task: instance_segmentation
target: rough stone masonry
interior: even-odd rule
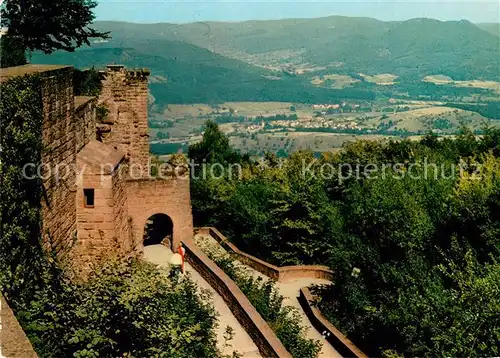
[[[127,70],[124,66],[112,65],[102,72],[102,92],[98,99],[91,97],[75,97],[73,87],[73,68],[68,66],[40,65],[24,65],[0,70],[0,80],[37,73],[42,77],[41,85],[43,118],[43,140],[42,167],[44,198],[42,204],[42,236],[45,243],[71,260],[79,271],[86,272],[96,259],[113,251],[118,251],[126,255],[140,254],[143,250],[143,239],[146,222],[155,214],[164,214],[169,216],[172,222],[172,244],[174,249],[180,241],[193,237],[193,228],[188,174],[166,179],[150,178],[148,165],[150,160],[147,112],[148,100],[148,70]],[[102,106],[107,107],[107,114],[96,124],[97,112],[103,113]],[[134,167],[140,171],[139,177],[130,175]],[[58,166],[63,168],[64,174],[55,170]]]

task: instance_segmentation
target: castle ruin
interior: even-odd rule
[[[41,173],[43,185],[42,220],[42,235],[45,243],[52,246],[58,252],[67,250],[79,268],[85,271],[97,257],[112,250],[118,250],[128,255],[139,254],[143,251],[145,234],[153,234],[160,239],[169,238],[173,249],[183,240],[192,237],[193,228],[188,174],[166,178],[151,177],[149,170],[150,159],[147,110],[148,104],[148,70],[126,70],[124,66],[112,65],[102,72],[102,90],[99,98],[74,96],[73,79],[73,68],[69,66],[41,65],[24,65],[0,70],[1,82],[16,76],[39,74],[42,80],[41,85],[43,120],[43,145]],[[97,122],[97,114],[99,106],[106,106],[108,114]]]

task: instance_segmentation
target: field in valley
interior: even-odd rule
[[[372,76],[361,73],[359,75],[364,78],[367,82],[374,83],[378,85],[391,85],[395,83],[395,81],[398,77],[397,75],[385,73],[386,74],[380,74],[372,75]]]
[[[485,89],[494,90],[498,94],[500,94],[500,82],[492,81],[473,80],[465,81],[455,81],[450,77],[442,75],[434,75],[432,76],[427,76],[422,80],[425,82],[429,82],[437,84],[451,84],[458,87],[468,87],[481,88]]]
[[[347,75],[330,74],[328,75],[318,76],[314,76],[310,82],[314,85],[321,85],[325,86],[325,84],[329,84],[329,87],[333,88],[340,89],[350,86],[361,81],[359,80]]]
[[[357,135],[337,133],[318,133],[296,132],[273,132],[268,133],[259,133],[249,138],[245,138],[230,136],[230,144],[244,153],[256,153],[260,151],[265,151],[274,152],[280,154],[285,152],[288,153],[303,149],[307,149],[316,152],[325,152],[334,151],[340,149],[344,143],[351,142],[358,139],[373,140],[380,140],[392,138],[397,138],[392,136],[374,135]]]
[[[443,106],[444,102],[391,100],[371,104],[369,111],[356,113],[354,103],[349,111],[344,113],[338,108],[330,111],[306,104],[287,102],[227,102],[216,105],[198,104],[186,105],[170,104],[164,112],[153,114],[154,121],[170,121],[170,127],[150,128],[151,143],[157,148],[166,148],[173,151],[185,150],[188,144],[200,141],[204,124],[207,119],[218,121],[220,129],[229,136],[231,144],[242,152],[256,155],[268,151],[272,151],[281,155],[301,149],[308,149],[318,152],[332,151],[341,147],[344,143],[358,139],[383,139],[419,136],[431,131],[444,135],[454,134],[463,124],[474,130],[480,130],[487,123],[500,128],[500,121],[491,121],[475,112]],[[268,119],[277,116],[297,115],[297,120],[278,120]],[[255,117],[264,116],[265,122]]]

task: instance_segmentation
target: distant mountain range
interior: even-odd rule
[[[479,23],[481,24],[477,24],[477,26],[486,31],[498,36],[500,36],[500,23]]]
[[[399,22],[385,22],[373,19],[333,16],[314,19],[294,19],[227,23],[215,22],[181,24],[150,24],[146,25],[110,22],[100,22],[95,25],[101,30],[111,31],[116,43],[125,44],[132,40],[149,40],[149,44],[154,44],[156,40],[181,41],[212,50],[217,53],[245,61],[251,59],[259,65],[281,62],[300,64],[307,63],[317,66],[337,67],[341,66],[348,70],[366,73],[393,73],[397,75],[416,75],[443,74],[456,79],[498,79],[500,42],[498,36],[494,36],[494,24],[483,24],[481,28],[467,21],[441,21],[429,19],[415,19]],[[144,44],[143,50],[149,54],[152,47]]]
[[[497,24],[481,24],[477,26],[467,21],[440,21],[428,19],[415,19],[398,22],[385,22],[373,19],[334,16],[325,18],[235,22],[201,22],[186,24],[139,24],[120,22],[95,22],[96,29],[112,32],[110,41],[94,43],[91,48],[84,48],[72,53],[59,52],[49,56],[34,53],[32,62],[73,64],[78,67],[102,66],[109,63],[122,63],[128,66],[151,68],[154,76],[152,81],[157,93],[166,91],[172,102],[186,90],[196,100],[240,99],[242,94],[250,100],[276,99],[272,92],[283,91],[295,98],[313,91],[316,95],[324,89],[311,89],[311,77],[328,74],[390,74],[398,76],[398,82],[416,82],[429,75],[445,75],[457,80],[500,80],[500,39]],[[165,81],[176,86],[175,90],[163,88]],[[329,92],[338,95],[333,89]]]

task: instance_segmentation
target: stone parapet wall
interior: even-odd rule
[[[201,234],[209,235],[216,239],[221,245],[228,249],[237,256],[240,261],[261,273],[280,282],[285,282],[303,278],[322,279],[331,280],[333,277],[333,273],[327,266],[317,265],[306,265],[286,266],[278,267],[251,255],[240,250],[225,237],[220,231],[213,227],[197,228],[197,231]]]
[[[33,348],[29,340],[20,325],[8,304],[3,295],[0,295],[0,308],[1,312],[0,319],[0,357],[13,358],[34,358],[38,357]]]
[[[75,136],[76,152],[80,151],[83,147],[91,141],[96,139],[96,113],[97,97],[85,97],[79,96],[75,98],[75,124],[76,132]]]
[[[196,246],[192,239],[181,240],[186,250],[186,259],[193,267],[216,291],[224,300],[239,323],[243,326],[258,348],[263,357],[291,358],[291,354],[288,352],[264,319],[260,315],[253,306],[234,281],[229,278],[217,265]]]
[[[333,273],[327,266],[317,265],[308,265],[286,266],[280,267],[273,265],[246,253],[240,250],[225,237],[220,231],[213,227],[204,227],[200,228],[196,228],[195,232],[199,234],[212,236],[222,246],[237,257],[239,261],[246,265],[251,267],[264,275],[280,282],[284,282],[307,278],[314,279],[324,279],[330,281],[333,279]],[[367,358],[367,356],[357,347],[322,315],[318,308],[313,306],[313,297],[308,288],[305,287],[300,290],[299,300],[305,312],[315,329],[322,334],[327,333],[327,340],[343,357],[352,357]]]
[[[200,228],[196,228],[196,232],[203,235],[207,235],[211,236],[217,240],[223,247],[227,249],[234,254],[238,256],[239,261],[248,266],[263,274],[268,277],[274,279],[279,280],[280,274],[279,267],[268,263],[262,260],[244,252],[240,250],[233,244],[217,229],[213,227],[204,227]]]
[[[322,279],[331,281],[333,278],[333,273],[328,266],[318,265],[296,265],[292,266],[285,266],[279,267],[280,274],[279,279],[280,282],[285,282],[303,278]]]
[[[365,354],[323,316],[317,307],[313,306],[314,298],[309,289],[307,287],[300,289],[299,301],[304,311],[315,328],[326,336],[326,340],[344,357],[368,358],[369,357]]]

